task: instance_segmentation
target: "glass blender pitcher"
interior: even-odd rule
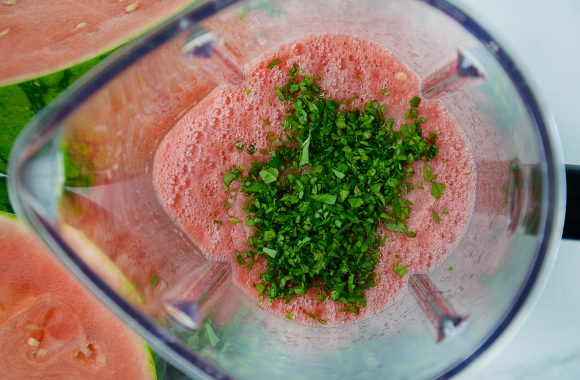
[[[78,279],[171,363],[193,378],[288,379],[371,379],[375,378],[406,379],[448,378],[483,360],[513,332],[549,273],[563,228],[564,180],[561,149],[555,129],[515,63],[486,31],[459,9],[445,1],[393,0],[377,1],[279,0],[227,1],[198,1],[190,8],[116,54],[46,109],[19,137],[10,160],[10,197],[19,216],[26,219]],[[374,43],[397,56],[420,80],[420,96],[438,100],[458,122],[474,154],[475,199],[469,223],[447,258],[429,273],[414,273],[406,278],[406,291],[380,313],[359,321],[340,325],[305,325],[276,316],[262,309],[233,282],[230,264],[208,260],[194,239],[185,234],[166,212],[154,190],[152,175],[153,159],[163,138],[180,119],[220,85],[242,86],[249,63],[282,44],[308,36],[333,33],[354,36]],[[212,158],[194,156],[203,138],[192,138],[192,161]]]

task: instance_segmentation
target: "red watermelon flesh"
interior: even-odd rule
[[[55,379],[156,379],[156,374],[150,351],[142,340],[88,293],[57,263],[44,246],[23,226],[14,219],[0,215],[0,259],[4,264],[0,266],[0,352],[1,378],[5,380],[38,379],[46,380]]]
[[[60,0],[56,1],[36,0],[14,0],[0,2],[0,55],[2,59],[2,68],[0,72],[0,85],[24,80],[60,70],[103,53],[119,45],[173,14],[188,4],[192,0]]]

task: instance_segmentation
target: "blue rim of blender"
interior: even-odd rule
[[[120,296],[77,256],[47,220],[30,206],[24,207],[20,200],[26,195],[22,190],[19,165],[31,150],[18,149],[24,142],[25,138],[38,143],[46,139],[75,108],[126,68],[149,52],[191,26],[236,3],[241,0],[200,1],[166,22],[160,27],[140,39],[129,47],[115,54],[116,58],[109,60],[96,72],[88,75],[63,93],[59,98],[36,118],[16,142],[14,152],[21,152],[20,157],[10,157],[10,173],[17,173],[9,177],[11,202],[19,215],[24,215],[36,228],[40,226],[53,238],[45,240],[67,267],[103,301],[125,320],[133,320],[132,325],[148,340],[154,350],[165,358],[174,357],[170,362],[184,372],[192,374],[191,363],[200,371],[195,374],[218,379],[227,379],[231,377],[189,350],[179,341],[169,339],[165,333]],[[540,165],[548,184],[542,191],[546,211],[541,229],[543,236],[537,249],[534,262],[524,282],[509,309],[496,327],[470,355],[451,365],[437,379],[446,379],[458,374],[486,352],[508,328],[522,309],[538,278],[547,255],[552,239],[558,238],[553,232],[557,230],[558,202],[558,170],[557,153],[552,145],[553,140],[539,104],[520,70],[496,40],[483,28],[459,8],[445,0],[418,0],[439,10],[457,22],[488,49],[509,77],[523,101],[543,147],[545,161]],[[174,354],[178,355],[181,360],[175,360]]]

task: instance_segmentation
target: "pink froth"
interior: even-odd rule
[[[315,35],[284,45],[264,56],[260,62],[246,72],[246,84],[239,87],[226,86],[218,87],[180,120],[165,138],[157,151],[154,168],[154,184],[160,200],[168,213],[201,249],[210,260],[231,261],[236,283],[256,300],[259,296],[254,287],[266,265],[258,261],[251,271],[235,263],[235,250],[247,250],[246,240],[253,232],[242,225],[245,215],[242,209],[245,197],[238,193],[236,200],[229,200],[233,207],[226,211],[223,205],[227,198],[222,180],[224,175],[233,165],[247,167],[254,160],[267,158],[257,152],[252,156],[235,148],[236,141],[255,145],[257,150],[267,147],[267,132],[281,133],[283,107],[273,89],[286,83],[288,70],[296,63],[309,74],[319,74],[321,87],[328,98],[342,100],[358,97],[351,105],[356,108],[373,99],[386,105],[388,113],[401,122],[409,100],[420,91],[418,78],[391,54],[374,44],[360,39],[341,35]],[[377,285],[367,291],[368,306],[358,315],[338,310],[343,306],[329,300],[318,302],[313,291],[289,303],[263,301],[260,305],[279,315],[291,311],[297,321],[314,322],[306,313],[311,313],[331,323],[341,323],[369,316],[383,309],[399,295],[406,281],[392,271],[392,264],[402,262],[408,266],[409,274],[429,271],[447,255],[466,227],[473,204],[475,175],[469,147],[459,127],[440,104],[432,100],[423,100],[419,108],[421,114],[429,120],[423,124],[424,135],[436,130],[439,155],[428,164],[439,177],[435,180],[448,186],[439,200],[430,195],[430,183],[424,183],[424,189],[417,188],[422,179],[422,163],[414,163],[417,174],[411,180],[417,187],[407,195],[413,204],[407,226],[418,235],[411,239],[401,234],[386,232],[388,240],[381,249],[381,260],[377,270],[380,279]],[[266,66],[276,57],[282,62],[270,71]],[[437,224],[432,217],[433,209],[442,217]],[[243,221],[235,226],[228,221],[233,216]],[[391,92],[384,96],[381,90],[387,86]]]

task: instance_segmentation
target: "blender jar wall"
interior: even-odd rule
[[[73,266],[85,265],[141,313],[140,318],[147,316],[151,335],[161,336],[182,368],[194,374],[201,363],[199,356],[221,370],[241,378],[350,377],[429,378],[452,370],[484,345],[512,311],[515,303],[527,290],[530,273],[541,261],[548,193],[555,191],[547,181],[545,140],[538,132],[539,126],[513,80],[497,60],[497,51],[474,38],[460,25],[471,20],[457,16],[455,20],[429,4],[416,1],[353,1],[330,4],[326,1],[252,1],[230,7],[164,43],[114,77],[86,99],[48,135],[36,136],[32,147],[21,141],[23,177],[36,179],[19,185],[29,186],[16,200],[46,219],[43,226],[36,218],[37,228],[56,250],[65,246],[79,257],[66,263]],[[469,226],[449,257],[428,276],[432,284],[456,310],[461,322],[447,329],[443,341],[437,342],[437,333],[409,291],[380,314],[354,324],[314,327],[287,322],[258,308],[227,277],[228,269],[208,263],[195,245],[166,214],[152,187],[152,163],[158,144],[180,117],[223,81],[238,82],[240,73],[263,53],[287,41],[318,32],[348,34],[372,41],[394,53],[422,78],[423,93],[441,100],[463,129],[475,158],[476,198]],[[219,274],[219,285],[198,312],[211,319],[213,325],[192,331],[178,315],[184,305],[177,302],[177,315],[168,311],[166,301],[191,297],[200,278],[209,274]],[[199,38],[207,38],[224,53],[220,62],[208,62],[193,56],[191,48]],[[33,162],[45,162],[51,182],[39,183],[32,171]],[[209,329],[218,334],[219,341],[208,339]],[[42,232],[48,222],[53,233]],[[143,326],[143,319],[128,321]],[[48,200],[43,194],[58,194]],[[183,352],[187,346],[195,355]]]

